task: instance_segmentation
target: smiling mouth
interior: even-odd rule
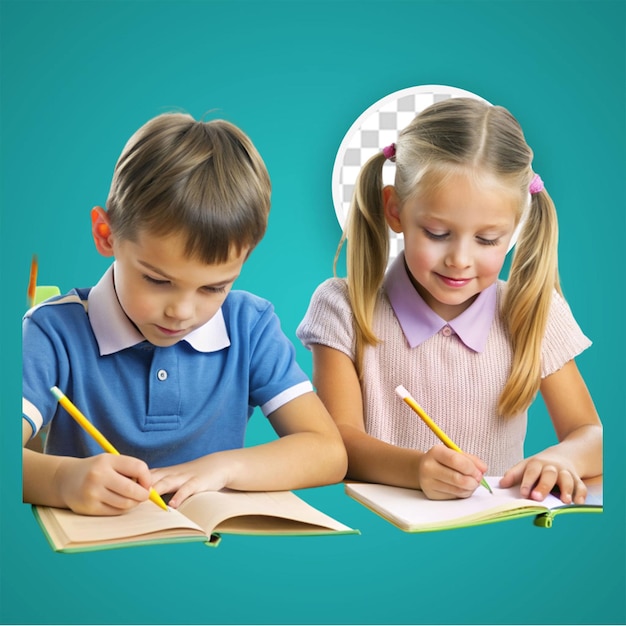
[[[448,277],[440,274],[436,274],[445,285],[452,287],[462,287],[468,284],[473,278],[454,278]]]

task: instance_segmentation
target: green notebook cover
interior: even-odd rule
[[[493,491],[493,495],[480,486],[470,498],[449,500],[429,500],[421,491],[384,485],[364,483],[347,483],[344,488],[347,494],[403,531],[413,533],[455,529],[498,522],[525,517],[534,517],[536,526],[551,527],[554,516],[565,513],[598,513],[603,511],[601,489],[596,489],[583,505],[567,505],[551,494],[542,502],[520,498],[518,486],[508,489],[498,488],[499,477],[486,477]]]

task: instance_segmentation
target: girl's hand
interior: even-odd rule
[[[196,493],[206,491],[217,491],[227,486],[229,476],[223,454],[218,452],[181,464],[151,470],[152,485],[159,494],[174,494],[167,504],[173,508],[177,508],[185,499]]]
[[[505,473],[500,482],[500,487],[507,488],[519,483],[521,496],[525,498],[541,501],[553,490],[555,486],[559,488],[561,501],[566,504],[574,503],[584,504],[587,493],[587,488],[574,469],[571,463],[557,454],[545,451],[526,459],[514,466]]]
[[[452,450],[443,445],[436,445],[421,456],[418,469],[420,488],[429,499],[439,500],[470,497],[480,484],[487,467],[483,461],[476,457]]]
[[[85,458],[65,458],[58,468],[56,477],[58,481],[60,495],[63,501],[74,512],[87,515],[119,515],[148,499],[152,479],[147,465],[141,460],[128,456],[108,454],[101,454],[96,456]]]

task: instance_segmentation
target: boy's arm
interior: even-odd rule
[[[178,506],[193,493],[224,488],[249,491],[289,490],[339,482],[344,478],[347,465],[346,452],[337,429],[316,393],[309,392],[290,401],[272,413],[269,418],[280,439],[251,447],[217,452],[190,462],[170,467],[153,470],[154,487],[160,494],[176,492],[168,504],[174,507]]]
[[[43,454],[25,447],[32,434],[32,428],[28,421],[23,418],[23,498],[24,502],[61,508],[69,508],[78,513],[93,515],[117,515],[145,500],[149,497],[149,489],[151,481],[150,473],[145,463],[133,457],[104,454],[84,459]]]

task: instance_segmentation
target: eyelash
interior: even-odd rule
[[[170,284],[170,281],[164,280],[156,279],[148,275],[143,275],[143,279],[152,285],[159,286],[166,286]],[[212,294],[217,293],[224,293],[226,290],[226,286],[220,286],[212,287],[208,286],[201,288],[205,291]]]
[[[433,233],[424,228],[423,231],[427,237],[434,241],[444,241],[448,237],[449,233],[439,234]],[[483,238],[477,237],[477,239],[480,245],[493,246],[497,245],[499,242],[499,238],[491,240]]]
[[[440,234],[436,234],[431,232],[426,229],[423,229],[424,234],[429,238],[435,241],[441,241],[445,239],[448,235],[448,233]]]
[[[202,288],[206,291],[210,293],[223,293],[227,290],[225,286],[220,286],[218,287],[208,287]]]
[[[478,238],[479,242],[481,245],[494,246],[498,244],[499,242],[499,238],[498,238],[491,240],[480,238]]]
[[[143,275],[143,279],[149,283],[155,285],[161,286],[169,284],[169,281],[165,280],[156,279],[152,277],[147,275]]]

